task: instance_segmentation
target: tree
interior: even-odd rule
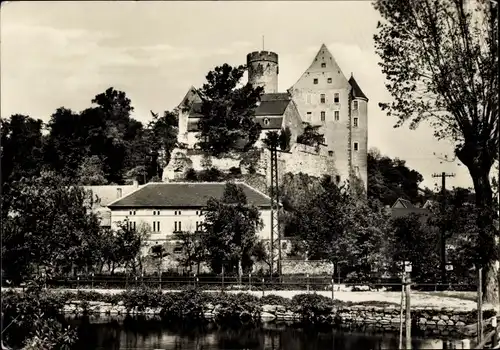
[[[495,243],[496,231],[493,224],[496,213],[492,210],[493,198],[489,175],[492,166],[499,156],[498,89],[498,12],[493,1],[477,1],[473,3],[453,0],[425,1],[410,0],[404,1],[378,0],[374,4],[384,20],[378,24],[378,34],[374,36],[377,54],[381,57],[381,66],[387,80],[386,86],[393,98],[393,102],[380,104],[381,108],[398,119],[396,127],[410,121],[410,128],[416,128],[422,120],[431,124],[438,139],[447,139],[455,143],[455,155],[468,169],[474,184],[477,204],[481,214],[478,219],[481,237],[479,249],[483,251],[482,265],[485,270],[485,300],[493,302],[498,299],[498,283],[495,263],[498,258],[498,249]]]
[[[246,66],[231,67],[228,63],[215,68],[206,75],[207,82],[202,87],[201,92],[203,99],[201,110],[202,117],[199,122],[199,147],[208,153],[216,156],[233,150],[247,150],[258,140],[260,133],[260,128],[254,117],[257,104],[263,91],[261,87],[254,88],[250,82],[240,87],[240,82],[246,70]]]
[[[159,117],[159,115],[152,112],[153,118],[148,127],[151,133],[153,156],[155,159],[158,167],[157,174],[161,179],[163,170],[168,164],[171,158],[171,154],[173,150],[177,145],[178,125],[178,120],[177,113],[168,111],[165,111],[163,116]]]
[[[181,250],[181,254],[177,256],[177,260],[183,268],[187,268],[191,273],[193,265],[197,265],[197,273],[199,273],[200,265],[205,259],[205,248],[202,242],[202,233],[196,232],[183,231],[175,233],[175,240],[180,244]]]
[[[146,242],[151,233],[150,226],[140,221],[139,226],[127,219],[118,224],[118,228],[115,233],[116,239],[118,260],[126,269],[131,268],[133,273],[136,274],[140,271],[142,271],[143,264],[142,257],[142,252],[146,245]]]
[[[382,156],[378,150],[374,149],[370,149],[367,160],[368,164],[368,197],[379,200],[385,205],[393,205],[398,198],[403,198],[408,200],[414,204],[421,203],[425,200],[419,193],[419,185],[423,180],[423,176],[418,172],[407,167],[405,161],[396,158],[394,160],[386,156]]]
[[[77,177],[81,185],[86,185],[90,186],[99,185],[107,185],[106,175],[103,169],[103,163],[101,159],[97,156],[91,156],[83,159],[80,165],[77,173]]]
[[[211,198],[207,201],[207,205],[204,211],[205,215],[205,220],[203,226],[202,242],[207,251],[207,258],[214,271],[219,272],[224,265],[226,271],[232,271],[234,265],[238,265],[238,272],[240,279],[244,261],[248,261],[251,254],[258,241],[257,232],[262,229],[263,225],[258,208],[248,204],[246,197],[242,189],[233,183],[227,183],[225,187],[222,199]]]
[[[305,125],[303,133],[297,137],[297,142],[306,145],[316,148],[316,151],[318,151],[321,144],[325,143],[324,135],[319,133],[320,126],[313,126],[308,123],[304,123]]]
[[[4,224],[4,229],[2,233],[2,255],[4,272],[13,278],[30,278],[34,274],[38,274],[43,267],[48,274],[67,273],[74,268],[79,269],[92,268],[98,259],[100,227],[97,216],[92,213],[88,193],[81,188],[74,186],[71,182],[52,173],[43,172],[40,177],[24,178],[14,183],[9,195],[10,209]]]

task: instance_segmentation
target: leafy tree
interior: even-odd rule
[[[466,2],[449,0],[435,1],[421,1],[411,0],[399,2],[388,0],[377,0],[374,5],[384,20],[378,24],[378,34],[374,37],[377,52],[382,61],[380,65],[387,79],[386,86],[394,100],[391,104],[381,104],[382,109],[398,119],[397,127],[408,121],[411,128],[416,128],[421,121],[427,121],[434,129],[434,135],[439,139],[447,139],[455,143],[455,155],[468,169],[474,184],[477,205],[480,212],[478,223],[481,236],[479,250],[483,252],[482,266],[485,270],[485,300],[493,302],[498,299],[498,282],[495,262],[498,258],[498,249],[495,243],[496,231],[494,225],[493,195],[489,175],[492,166],[499,156],[498,89],[498,13],[491,1]]]
[[[157,175],[161,178],[163,170],[168,164],[171,158],[172,150],[177,146],[178,124],[178,119],[176,111],[171,112],[166,110],[163,115],[160,117],[152,112],[153,119],[149,126],[152,136],[152,148],[157,162],[158,168]]]
[[[191,273],[193,265],[197,265],[197,273],[199,273],[201,263],[204,262],[206,253],[204,245],[202,243],[202,233],[198,232],[192,232],[186,231],[184,232],[179,232],[175,233],[175,239],[181,247],[181,254],[177,256],[177,260],[183,268],[187,268]]]
[[[206,77],[207,82],[202,86],[201,93],[204,98],[201,108],[202,119],[200,117],[199,128],[200,132],[198,145],[203,150],[213,155],[219,155],[234,150],[247,150],[258,140],[260,133],[260,128],[254,117],[255,109],[263,91],[261,87],[255,88],[248,83],[240,87],[240,82],[246,70],[246,66],[231,67],[227,63],[209,72]]]
[[[83,159],[80,165],[78,170],[77,177],[81,185],[87,185],[91,186],[96,185],[107,185],[106,174],[104,173],[103,166],[104,166],[102,160],[97,156],[91,156]]]
[[[227,183],[225,187],[222,199],[209,198],[205,211],[205,219],[203,227],[202,241],[207,251],[207,258],[213,270],[217,272],[221,271],[223,265],[226,271],[233,271],[233,266],[237,265],[240,278],[244,261],[249,261],[249,257],[258,241],[257,232],[262,229],[263,225],[258,208],[248,204],[246,197],[242,189],[233,183]]]
[[[324,135],[319,133],[320,126],[314,126],[308,123],[304,122],[305,125],[303,133],[297,137],[297,142],[303,144],[314,147],[315,147],[318,152],[321,144],[325,143]]]
[[[397,158],[393,159],[386,156],[382,156],[379,151],[375,149],[371,149],[368,153],[368,197],[379,200],[385,205],[393,205],[398,198],[404,198],[415,204],[419,203],[423,204],[424,199],[419,193],[419,185],[423,180],[423,176],[418,172],[407,167],[405,161]]]
[[[11,206],[4,224],[4,229],[2,233],[2,255],[4,272],[13,278],[28,278],[40,268],[45,268],[49,275],[68,272],[74,267],[78,269],[91,268],[97,260],[96,251],[98,253],[100,228],[97,216],[91,212],[91,205],[87,199],[88,195],[82,188],[73,186],[71,182],[51,173],[44,172],[39,178],[24,178],[14,183],[12,190],[9,195]]]
[[[141,221],[138,225],[135,223],[127,219],[118,224],[118,228],[115,233],[116,237],[117,255],[119,261],[126,269],[131,268],[134,275],[141,271],[143,267],[142,252],[146,245],[147,240],[151,233],[150,226]]]
[[[424,283],[434,282],[439,274],[440,259],[439,256],[439,235],[437,231],[426,225],[420,217],[416,214],[410,214],[410,215],[394,219],[391,223],[391,234],[388,238],[392,240],[390,251],[390,255],[393,263],[392,268],[393,272],[402,272],[402,267],[396,267],[397,262],[408,261],[412,262],[412,276],[417,282]]]

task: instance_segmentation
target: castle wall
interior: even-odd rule
[[[352,142],[358,142],[358,151],[352,150],[352,162],[356,174],[363,182],[366,189],[367,185],[367,179],[368,175],[367,164],[368,140],[368,131],[367,108],[367,101],[361,99],[357,99],[358,103],[358,111],[353,111],[352,115],[353,119],[352,126]],[[354,118],[358,118],[357,126],[354,125]]]

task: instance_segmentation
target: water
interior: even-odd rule
[[[397,349],[399,345],[399,335],[392,333],[372,333],[350,332],[328,329],[320,331],[316,330],[306,330],[284,325],[268,324],[258,327],[240,327],[232,329],[227,328],[223,329],[214,324],[209,324],[204,327],[181,325],[168,325],[158,320],[148,320],[144,318],[129,318],[120,320],[107,318],[71,320],[71,323],[78,326],[79,334],[79,342],[75,345],[74,350],[130,350],[134,349],[149,350],[234,350],[239,349],[251,350],[322,350]],[[443,349],[443,341],[426,337],[412,339],[412,349]]]

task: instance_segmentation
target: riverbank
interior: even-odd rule
[[[337,326],[351,329],[367,327],[382,331],[393,331],[399,329],[400,320],[400,294],[392,292],[339,292],[334,294],[334,299],[321,293],[305,293],[286,291],[269,294],[241,292],[201,292],[194,290],[170,292],[166,291],[140,289],[125,291],[112,290],[86,291],[69,291],[57,290],[44,292],[59,303],[61,312],[74,315],[155,315],[161,318],[171,320],[200,320],[204,321],[254,323],[268,321]],[[412,327],[437,335],[454,335],[458,337],[469,337],[474,335],[475,329],[474,325],[477,319],[477,310],[472,307],[473,301],[450,297],[434,296],[423,293],[413,293],[412,298],[412,308],[411,317]],[[483,319],[487,321],[496,311],[486,307],[483,311]],[[293,295],[290,299],[279,294]]]

